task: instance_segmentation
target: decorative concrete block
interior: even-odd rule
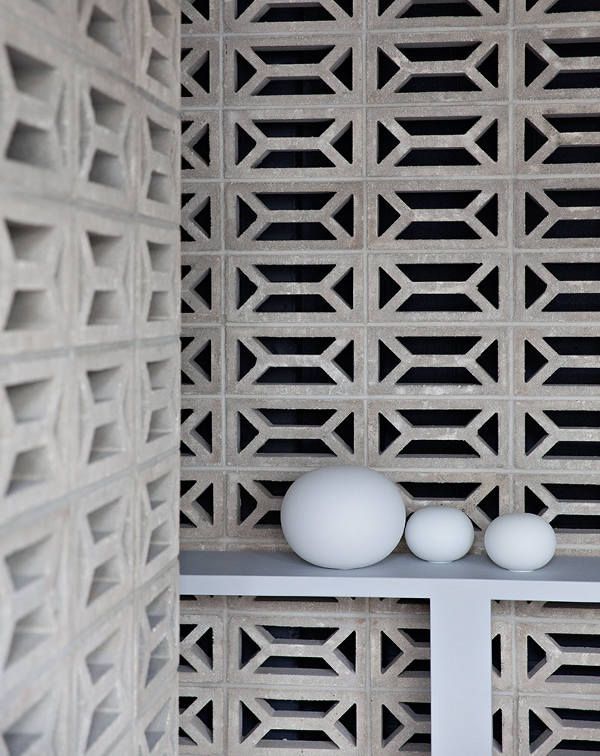
[[[139,226],[136,242],[137,249],[136,262],[136,333],[138,337],[178,336],[178,320],[180,280],[180,261],[178,236],[174,228],[161,228],[149,224]]]
[[[265,105],[279,106],[283,102],[287,105],[314,107],[322,104],[326,106],[359,103],[362,97],[363,81],[357,74],[362,56],[360,36],[348,36],[294,35],[294,38],[280,39],[272,36],[262,37],[250,36],[246,37],[230,36],[225,39],[223,96],[226,105],[258,107]],[[287,65],[291,61],[295,62],[293,66]]]
[[[5,523],[28,508],[39,506],[42,500],[57,498],[69,488],[72,466],[72,436],[74,428],[73,384],[68,380],[67,361],[63,356],[45,359],[14,360],[0,364],[0,489],[4,497],[0,513],[0,520]]]
[[[222,462],[223,445],[223,412],[221,399],[210,398],[192,398],[184,396],[181,403],[181,463],[183,467],[201,467],[207,465],[218,464]]]
[[[274,391],[283,395],[352,395],[363,393],[364,362],[363,329],[338,327],[334,330],[323,327],[242,326],[237,328],[231,327],[227,329],[226,376],[228,393],[245,395],[249,394],[271,396]]]
[[[204,323],[218,323],[222,321],[223,313],[223,301],[221,285],[223,262],[219,256],[199,256],[185,253],[182,257],[181,276],[181,318],[183,326]]]
[[[181,179],[186,180],[202,180],[206,178],[218,178],[221,173],[222,152],[221,143],[221,126],[219,114],[214,111],[205,111],[183,110],[181,114]]]
[[[369,34],[367,49],[367,85],[368,101],[373,104],[479,102],[503,101],[507,100],[508,37],[506,32],[487,31],[476,29],[441,32],[399,32],[383,34]]]
[[[194,756],[200,752],[208,756],[219,756],[223,753],[226,731],[224,692],[217,688],[206,688],[201,685],[189,686],[181,685],[179,693],[179,746],[178,753],[182,756]]]
[[[182,685],[195,684],[193,685],[223,683],[225,672],[224,664],[225,652],[225,630],[223,620],[219,615],[207,615],[202,611],[185,608],[181,609],[180,620],[179,669],[179,679]]]
[[[392,468],[396,467],[407,468],[414,467],[417,459],[419,467],[477,468],[503,465],[507,457],[507,411],[506,401],[495,399],[476,400],[406,399],[399,398],[394,400],[380,400],[369,404],[368,432],[369,463],[374,466]]]
[[[283,258],[264,255],[228,255],[226,262],[226,315],[228,320],[234,322],[280,322],[284,320],[290,323],[352,323],[362,319],[363,294],[363,256],[350,254],[339,256],[324,254],[303,254],[299,255],[287,255]]]
[[[224,366],[222,356],[222,348],[223,328],[219,327],[183,326],[181,332],[181,388],[182,394],[195,396],[209,394],[219,394],[222,387]]]
[[[288,184],[260,184],[248,183],[228,185],[226,191],[226,241],[228,249],[256,251],[273,250],[337,249],[357,249],[363,245],[363,230],[362,215],[359,211],[362,205],[362,185],[355,183],[326,183],[322,184],[296,182]]]
[[[508,148],[508,121],[509,109],[507,105],[495,106],[472,104],[447,106],[441,111],[439,107],[423,106],[395,108],[367,108],[367,133],[366,144],[369,176],[400,176],[404,177],[425,176],[455,177],[458,173],[471,176],[509,173]]]
[[[560,323],[594,321],[600,300],[596,294],[597,282],[600,278],[600,254],[585,250],[570,250],[517,255],[515,259],[514,275],[515,305],[516,316],[522,320]]]
[[[336,0],[318,0],[308,8],[302,0],[286,4],[285,8],[272,6],[267,0],[251,0],[243,5],[233,0],[224,0],[224,17],[226,30],[238,33],[288,33],[292,31],[300,34],[311,32],[318,34],[322,32],[359,31],[361,26],[363,11],[361,0],[351,0],[341,3]]]
[[[535,26],[518,30],[514,37],[514,54],[517,73],[514,83],[515,96],[520,100],[539,99],[574,99],[592,100],[598,96],[597,71],[597,52],[593,36],[599,27],[588,24],[580,26],[558,28]],[[595,21],[599,17],[595,13]]]
[[[334,747],[341,756],[364,754],[368,748],[367,705],[365,694],[359,691],[346,691],[342,689],[333,691],[287,686],[284,690],[238,688],[230,690],[228,698],[228,753],[232,756],[245,756],[260,749],[265,756],[275,756],[281,749],[273,744],[273,734],[282,729],[294,734],[294,739],[302,741],[312,736],[316,754],[320,749],[323,753]]]
[[[506,244],[507,183],[503,181],[494,182],[473,180],[463,181],[458,191],[455,181],[424,180],[420,181],[382,182],[370,184],[367,189],[368,205],[368,233],[369,247],[375,249],[384,248],[431,249],[434,244],[446,248],[470,249],[502,247]]]
[[[440,396],[480,394],[485,395],[506,394],[508,384],[507,358],[508,354],[508,331],[503,328],[497,329],[460,326],[451,328],[447,326],[368,326],[367,331],[368,353],[367,365],[369,386],[369,393],[375,396],[383,394],[428,394]]]
[[[296,399],[292,402],[288,399],[260,399],[248,400],[231,398],[227,400],[227,464],[248,466],[307,465],[313,467],[326,463],[334,464],[360,464],[362,460],[362,442],[365,430],[364,425],[363,405],[361,401]]]
[[[182,186],[181,203],[181,247],[183,252],[200,252],[206,250],[218,250],[221,246],[221,223],[219,210],[221,202],[219,186],[215,184],[184,182]]]
[[[78,259],[77,318],[73,336],[76,344],[85,345],[132,339],[134,331],[134,282],[135,238],[130,224],[114,221],[102,215],[79,213],[75,222],[75,233],[73,242]]]
[[[214,540],[223,536],[225,513],[224,473],[218,472],[213,473],[194,471],[186,472],[184,469],[181,473],[180,488],[180,510],[179,514],[180,528],[180,540],[181,548],[197,548],[205,544],[210,548]]]
[[[220,102],[219,82],[220,60],[220,39],[215,37],[205,37],[183,36],[181,52],[181,104],[183,108],[214,106]]]
[[[22,352],[24,342],[32,350],[61,347],[68,339],[70,320],[74,317],[76,278],[77,266],[68,228],[70,219],[70,213],[56,204],[39,201],[33,218],[29,203],[24,200],[1,194],[0,199],[2,208],[0,224],[0,265],[2,272],[0,279],[0,346],[3,354]]]
[[[467,3],[452,8],[452,12],[447,12],[445,7],[436,3],[428,4],[421,3],[416,0],[392,0],[388,3],[369,6],[368,24],[371,29],[395,29],[404,30],[412,27],[445,26],[467,26],[474,25],[478,27],[499,25],[506,22],[509,0],[471,0]]]
[[[438,321],[447,323],[449,318],[459,323],[463,321],[482,322],[501,320],[507,314],[510,294],[507,256],[501,254],[456,252],[452,253],[438,253],[431,250],[423,253],[389,253],[369,255],[369,322],[408,323]]]
[[[225,174],[227,178],[276,179],[297,179],[299,174],[306,178],[315,177],[339,178],[344,177],[360,177],[363,165],[362,152],[362,114],[355,110],[338,108],[316,109],[301,108],[290,110],[279,109],[275,110],[226,110],[224,116]]]
[[[181,5],[181,32],[182,36],[186,36],[190,34],[200,34],[215,33],[219,31],[220,18],[221,14],[221,3],[217,0],[182,0]]]
[[[599,403],[588,399],[558,400],[554,398],[543,400],[516,401],[515,406],[516,465],[521,470],[533,467],[542,470],[555,470],[596,472],[598,468],[600,453]]]

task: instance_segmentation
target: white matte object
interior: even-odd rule
[[[287,491],[282,504],[281,521],[283,533],[288,543],[298,556],[317,566],[341,569],[365,567],[379,562],[391,553],[403,535],[406,518],[405,506],[397,486],[382,474],[371,469],[357,466],[337,466],[317,469],[299,477]]]
[[[413,513],[408,520],[405,531],[406,542],[411,552],[420,559],[436,563],[445,563],[454,561],[463,557],[469,552],[474,540],[474,529],[470,519],[461,511],[452,507],[436,506],[428,506]]]
[[[554,556],[556,549],[556,537],[551,525],[540,517],[530,513],[511,513],[499,517],[490,524],[485,532],[484,543],[487,554],[494,563],[505,569],[513,571],[531,571],[539,569],[546,565]]]

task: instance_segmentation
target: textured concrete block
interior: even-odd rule
[[[182,685],[223,683],[225,679],[225,669],[224,664],[226,644],[223,619],[217,615],[207,615],[202,611],[186,608],[182,608],[180,615],[179,678]]]
[[[196,0],[182,0],[181,5],[181,32],[183,37],[189,34],[202,34],[218,32],[219,28],[221,12],[221,2],[218,0],[205,0],[201,3]]]
[[[221,126],[219,114],[213,111],[205,111],[183,110],[181,114],[181,179],[199,180],[219,177],[221,173]]]
[[[543,470],[565,470],[594,472],[598,470],[600,456],[598,439],[600,438],[599,417],[600,406],[597,401],[579,399],[571,400],[558,400],[553,399],[521,401],[515,402],[516,465],[520,470],[534,467]]]
[[[362,214],[358,211],[362,204],[362,187],[359,183],[323,184],[295,182],[288,184],[257,184],[251,183],[229,184],[226,190],[226,242],[228,249],[257,251],[268,250],[331,249],[357,249],[363,245],[363,229]]]
[[[134,51],[135,47],[134,16],[134,5],[124,0],[82,0],[76,7],[77,19],[78,42],[86,50],[88,57],[96,60],[99,65],[110,67],[116,73],[134,80],[135,74]],[[69,6],[67,1],[63,6]]]
[[[155,227],[149,224],[139,226],[136,242],[137,251],[136,260],[136,320],[135,325],[137,337],[177,336],[179,322],[180,261],[178,236],[176,229]]]
[[[68,489],[73,466],[72,436],[74,429],[73,385],[68,379],[66,359],[55,357],[51,359],[33,359],[0,363],[0,489],[4,496],[0,513],[0,520],[6,522],[29,508],[38,506],[43,497],[56,498]]]
[[[223,413],[221,400],[212,398],[191,398],[184,396],[181,403],[181,463],[183,467],[201,467],[205,465],[218,464],[222,462],[223,444]]]
[[[548,696],[524,695],[519,700],[518,720],[520,749],[519,756],[529,756],[533,754],[547,756],[566,742],[572,748],[579,750],[590,750],[597,749],[600,742],[600,728],[598,721],[599,702],[589,697],[570,697],[566,699],[558,694]]]
[[[172,502],[177,499],[177,457],[174,453],[140,469],[139,476],[136,533],[136,563],[137,585],[141,585],[159,574],[178,557],[178,525],[177,510],[172,506]]]
[[[331,750],[333,746],[341,756],[364,754],[368,748],[367,705],[365,694],[359,691],[326,691],[304,687],[287,687],[283,690],[261,689],[231,689],[228,698],[228,752],[233,756],[245,756],[260,749],[265,756],[275,756],[281,749],[273,744],[273,735],[283,728],[295,736],[295,740],[306,740],[311,736],[315,753]],[[250,712],[249,724],[245,724],[242,719],[246,711]]]
[[[206,688],[201,685],[181,686],[179,693],[179,748],[178,753],[182,756],[194,756],[200,752],[208,756],[219,756],[223,753],[226,731],[226,722],[224,692],[217,688]]]
[[[223,536],[225,515],[224,473],[218,472],[214,473],[193,471],[187,472],[183,470],[181,474],[180,489],[180,511],[179,515],[181,548],[197,548],[206,543],[210,548],[213,540]]]
[[[181,104],[182,108],[191,107],[197,108],[217,105],[220,101],[219,80],[221,45],[219,38],[184,36],[182,40],[181,57]]]
[[[358,464],[362,462],[363,453],[362,444],[364,429],[363,403],[359,401],[319,400],[296,399],[292,402],[284,399],[260,399],[248,400],[229,398],[227,402],[227,465],[255,465],[259,466],[296,465],[318,466],[325,463]]]
[[[95,756],[110,752],[113,743],[117,742],[130,724],[133,712],[133,644],[132,609],[127,607],[112,615],[109,620],[85,634],[78,646],[70,668],[73,719],[72,730],[73,739],[71,752]]]
[[[375,396],[381,394],[430,394],[439,396],[473,394],[506,394],[508,382],[507,360],[508,352],[508,332],[505,328],[494,329],[473,327],[423,326],[369,326],[367,330],[368,354],[367,362],[369,393]]]
[[[307,327],[295,325],[290,327],[271,326],[255,327],[231,327],[227,329],[226,375],[228,393],[271,396],[275,390],[280,395],[353,395],[364,393],[364,329],[336,327],[334,331],[325,327]]]
[[[46,513],[43,518],[31,516],[9,530],[5,527],[0,538],[0,592],[3,598],[0,604],[0,674],[3,698],[18,684],[22,686],[37,675],[57,646],[71,634],[70,612],[72,608],[74,587],[68,571],[69,527],[66,507]],[[50,712],[44,715],[41,711],[31,717],[32,723],[38,719],[38,726],[50,729],[56,725]],[[2,726],[10,729],[11,707],[6,700],[0,707]],[[27,700],[21,695],[21,705],[26,705]],[[47,738],[50,732],[37,732]]]
[[[133,356],[127,348],[113,348],[94,353],[81,353],[76,360],[76,373],[78,404],[78,429],[76,441],[76,462],[74,469],[81,484],[88,483],[123,470],[133,462],[135,439],[134,409],[132,400],[134,363]]]
[[[519,395],[536,396],[536,395],[593,396],[598,393],[598,374],[600,366],[600,341],[597,328],[592,326],[564,326],[548,325],[540,327],[519,328],[515,330],[515,390]]]
[[[384,34],[369,34],[367,46],[367,94],[369,103],[377,104],[416,103],[435,103],[505,101],[507,97],[508,41],[506,32],[486,31],[478,29],[440,32],[400,32]]]
[[[222,276],[223,263],[222,259],[216,256],[205,256],[189,254],[183,254],[181,272],[182,276],[181,287],[181,318],[183,326],[204,323],[220,323],[223,317]]]
[[[452,253],[440,253],[430,250],[419,253],[386,253],[369,255],[369,322],[408,323],[452,320],[459,323],[464,321],[481,322],[502,320],[508,312],[510,299],[508,257],[501,254],[456,252]]]
[[[506,461],[508,445],[506,434],[508,420],[506,403],[502,400],[412,399],[399,398],[394,400],[380,400],[369,404],[368,432],[369,462],[372,466],[392,468],[396,467],[407,468],[414,467],[416,463],[421,467],[477,468],[503,465]]]
[[[536,26],[529,28],[518,30],[514,37],[514,54],[517,73],[514,83],[514,90],[517,98],[521,100],[534,99],[593,99],[598,97],[597,73],[598,69],[596,44],[593,36],[599,28],[588,24],[584,26],[561,27],[557,28]]]
[[[3,92],[3,104],[0,116],[0,166],[8,189],[19,188],[36,193],[42,192],[65,199],[70,190],[75,156],[70,148],[74,115],[73,109],[73,85],[69,62],[62,51],[36,35],[22,22],[16,23],[3,11],[4,18],[0,35],[0,80]]]
[[[180,3],[175,0],[143,0],[135,5],[136,13],[136,42],[137,84],[166,105],[176,109],[179,103],[180,59],[180,41],[179,22],[181,10]]]
[[[358,31],[361,27],[363,8],[360,0],[349,0],[341,4],[335,0],[318,0],[309,7],[301,0],[286,4],[285,10],[280,7],[272,7],[268,0],[251,0],[242,6],[234,0],[225,0],[224,5],[225,28],[236,33],[262,33],[295,32],[299,34],[313,32],[318,34],[322,32]]]
[[[69,228],[70,214],[58,205],[41,201],[36,204],[34,216],[28,201],[3,194],[0,198],[1,209],[0,234],[0,265],[2,272],[0,279],[0,348],[5,355],[24,351],[24,345],[33,350],[59,347],[68,340],[70,320],[74,317],[77,263],[75,251],[70,239]]]
[[[141,589],[136,598],[135,627],[136,658],[135,663],[135,680],[138,712],[154,711],[157,700],[161,705],[162,717],[167,715],[162,709],[166,701],[176,693],[178,597],[178,571],[175,562],[164,573]],[[168,735],[167,727],[168,719],[163,724],[164,735]],[[160,716],[156,726],[161,721]]]
[[[194,183],[185,181],[182,185],[181,206],[181,247],[183,252],[200,252],[206,250],[218,250],[221,246],[221,222],[220,217],[221,194],[218,185],[203,183]]]
[[[431,250],[432,242],[447,248],[468,249],[503,247],[506,243],[507,183],[503,181],[496,182],[472,180],[462,182],[458,191],[454,181],[426,180],[420,181],[380,182],[370,184],[367,189],[368,205],[368,246],[373,249],[386,248],[427,249]]]
[[[222,356],[223,327],[194,326],[183,326],[181,332],[181,390],[184,395],[195,396],[209,394],[220,394],[222,387],[224,366]]]
[[[122,602],[132,590],[134,582],[135,553],[134,548],[134,512],[136,507],[135,486],[125,475],[116,480],[93,490],[73,507],[72,548],[71,564],[73,568],[73,592],[69,602],[71,621],[77,631],[84,630],[110,613]]]
[[[224,116],[225,174],[227,178],[276,179],[296,179],[300,174],[304,177],[360,177],[363,168],[362,149],[362,114],[354,110],[337,108],[317,109],[300,108],[292,110],[226,110]]]
[[[76,328],[73,335],[76,344],[85,345],[132,339],[134,331],[134,285],[135,237],[130,224],[111,220],[101,215],[79,213],[75,222],[74,246],[78,257],[77,310]]]
[[[228,255],[226,262],[226,315],[228,320],[234,322],[280,322],[284,320],[291,323],[353,323],[362,319],[363,296],[363,255],[346,254],[341,257],[324,254],[286,255],[284,260],[278,257],[263,255]]]
[[[405,30],[413,27],[444,26],[467,26],[474,25],[478,27],[506,23],[509,0],[471,0],[467,3],[462,3],[452,7],[452,11],[448,12],[444,4],[432,3],[421,3],[417,0],[393,0],[383,4],[369,5],[368,26],[374,29],[392,29]]]
[[[458,106],[447,106],[441,111],[439,107],[389,108],[368,108],[366,145],[369,176],[430,177],[434,175],[453,177],[458,173],[471,176],[509,173],[508,148],[508,105],[492,106],[473,104],[466,104]]]
[[[179,189],[180,151],[179,136],[173,127],[173,114],[152,104],[146,98],[140,98],[138,102],[140,127],[140,175],[136,177],[140,185],[137,191],[139,212],[154,219],[160,218],[166,222],[176,223],[179,219],[179,206],[177,194]]]
[[[179,357],[179,345],[175,339],[169,340],[138,348],[136,358],[136,389],[135,394],[136,402],[137,436],[136,448],[138,461],[143,461],[159,454],[176,449],[178,442],[178,431],[177,410],[179,405],[178,394],[172,390],[178,383],[180,362]]]
[[[596,312],[600,305],[600,299],[596,293],[598,287],[597,282],[600,278],[600,254],[586,250],[572,249],[565,251],[526,253],[515,257],[515,306],[516,316],[522,320],[560,323],[594,321]]]
[[[362,57],[360,36],[346,36],[294,35],[294,38],[280,39],[273,37],[227,37],[225,41],[223,94],[226,105],[258,107],[265,105],[279,106],[282,102],[286,105],[308,106],[359,103],[362,97],[363,81],[356,73]],[[293,66],[289,65],[290,60],[295,61]]]

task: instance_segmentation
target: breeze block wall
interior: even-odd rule
[[[156,756],[176,753],[177,492],[178,480],[178,300],[179,296],[178,167],[179,6],[172,0],[0,0],[0,752],[9,756]]]
[[[183,372],[181,540],[183,549],[284,549],[279,522],[280,499],[301,472],[325,464],[370,464],[396,480],[411,511],[430,502],[459,507],[473,519],[480,551],[483,529],[502,512],[538,512],[556,528],[561,553],[600,554],[600,54],[600,6],[585,0],[323,0],[274,3],[267,0],[192,0],[182,3]],[[428,606],[426,602],[352,599],[202,599],[186,596],[181,607],[180,740],[181,754],[343,754],[349,756],[429,752]],[[501,604],[494,606],[493,657],[495,752],[506,756],[600,751],[600,614],[587,605]]]

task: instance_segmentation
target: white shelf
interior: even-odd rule
[[[452,564],[437,565],[424,562],[409,555],[392,555],[382,562],[369,568],[341,571],[315,567],[287,552],[225,551],[183,551],[180,556],[180,593],[186,595],[215,595],[428,598],[430,602],[431,628],[431,682],[432,756],[487,756],[492,754],[491,633],[491,601],[495,599],[600,603],[600,558],[556,557],[546,568],[530,573],[512,573],[497,567],[485,556],[472,555]]]
[[[181,594],[210,595],[327,596],[432,598],[441,592],[472,587],[487,593],[490,599],[574,601],[600,601],[600,558],[558,556],[544,569],[526,573],[509,572],[496,566],[485,556],[472,555],[451,564],[430,564],[409,555],[393,555],[374,566],[353,570],[334,570],[316,567],[287,552],[228,551],[222,552],[200,551],[182,551],[180,557],[180,590]]]

